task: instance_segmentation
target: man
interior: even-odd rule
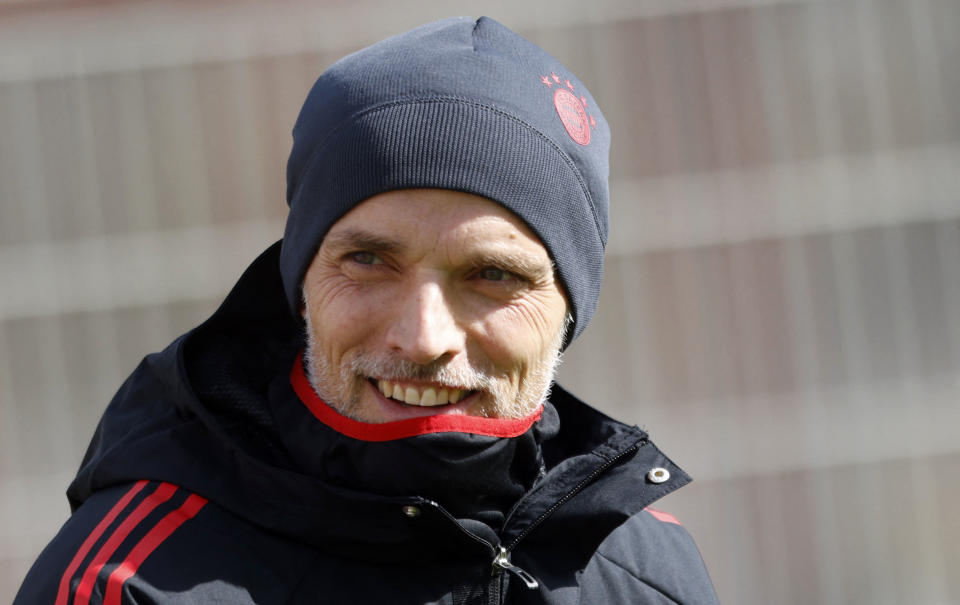
[[[75,512],[29,572],[16,603],[91,603],[713,603],[716,598],[693,542],[674,518],[645,507],[690,480],[638,430],[609,419],[550,382],[561,350],[584,329],[595,310],[607,233],[609,129],[586,87],[552,57],[490,19],[438,21],[340,60],[317,80],[298,119],[288,169],[289,216],[284,239],[256,259],[212,318],[142,363],[110,403],[68,496]]]

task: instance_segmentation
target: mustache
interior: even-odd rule
[[[448,362],[436,361],[424,365],[415,363],[398,357],[382,356],[374,356],[359,354],[350,358],[345,365],[350,373],[365,377],[398,381],[404,380],[435,383],[450,387],[471,390],[488,390],[495,382],[494,376],[489,371],[468,366],[451,366]]]

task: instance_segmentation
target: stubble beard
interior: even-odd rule
[[[549,397],[550,388],[562,358],[561,350],[566,332],[571,322],[568,316],[542,358],[536,361],[516,389],[508,378],[496,376],[492,369],[452,365],[448,363],[436,362],[426,365],[419,365],[391,354],[374,355],[362,352],[354,352],[344,356],[338,370],[318,342],[311,324],[310,315],[306,312],[304,365],[309,382],[320,398],[343,415],[362,422],[384,422],[366,414],[361,403],[364,389],[369,388],[368,376],[398,381],[407,380],[453,385],[480,392],[483,397],[482,405],[471,410],[472,415],[491,418],[514,419],[523,417],[531,413]]]

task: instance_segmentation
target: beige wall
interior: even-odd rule
[[[614,127],[612,233],[604,290],[594,324],[566,355],[560,381],[604,410],[649,429],[654,439],[698,480],[660,504],[681,518],[697,539],[724,603],[960,603],[960,527],[953,514],[960,501],[960,170],[960,5],[953,0],[743,1],[471,2],[467,6],[427,0],[399,12],[387,1],[252,3],[27,2],[0,2],[0,601],[11,598],[31,562],[69,513],[63,493],[107,400],[141,356],[162,346],[211,312],[247,262],[282,233],[284,162],[295,112],[316,75],[336,57],[385,35],[452,13],[490,14],[549,49],[588,84]]]

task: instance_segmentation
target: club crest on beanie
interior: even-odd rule
[[[290,209],[281,250],[280,269],[288,302],[295,316],[299,316],[302,280],[328,229],[361,201],[391,189],[438,188],[468,192],[495,200],[521,218],[541,240],[551,256],[569,302],[574,322],[566,343],[582,333],[594,313],[601,284],[604,252],[608,234],[609,191],[608,180],[609,127],[589,91],[572,73],[542,49],[489,18],[448,18],[385,40],[341,59],[320,76],[308,95],[293,130],[294,141],[287,167],[287,201]]]

